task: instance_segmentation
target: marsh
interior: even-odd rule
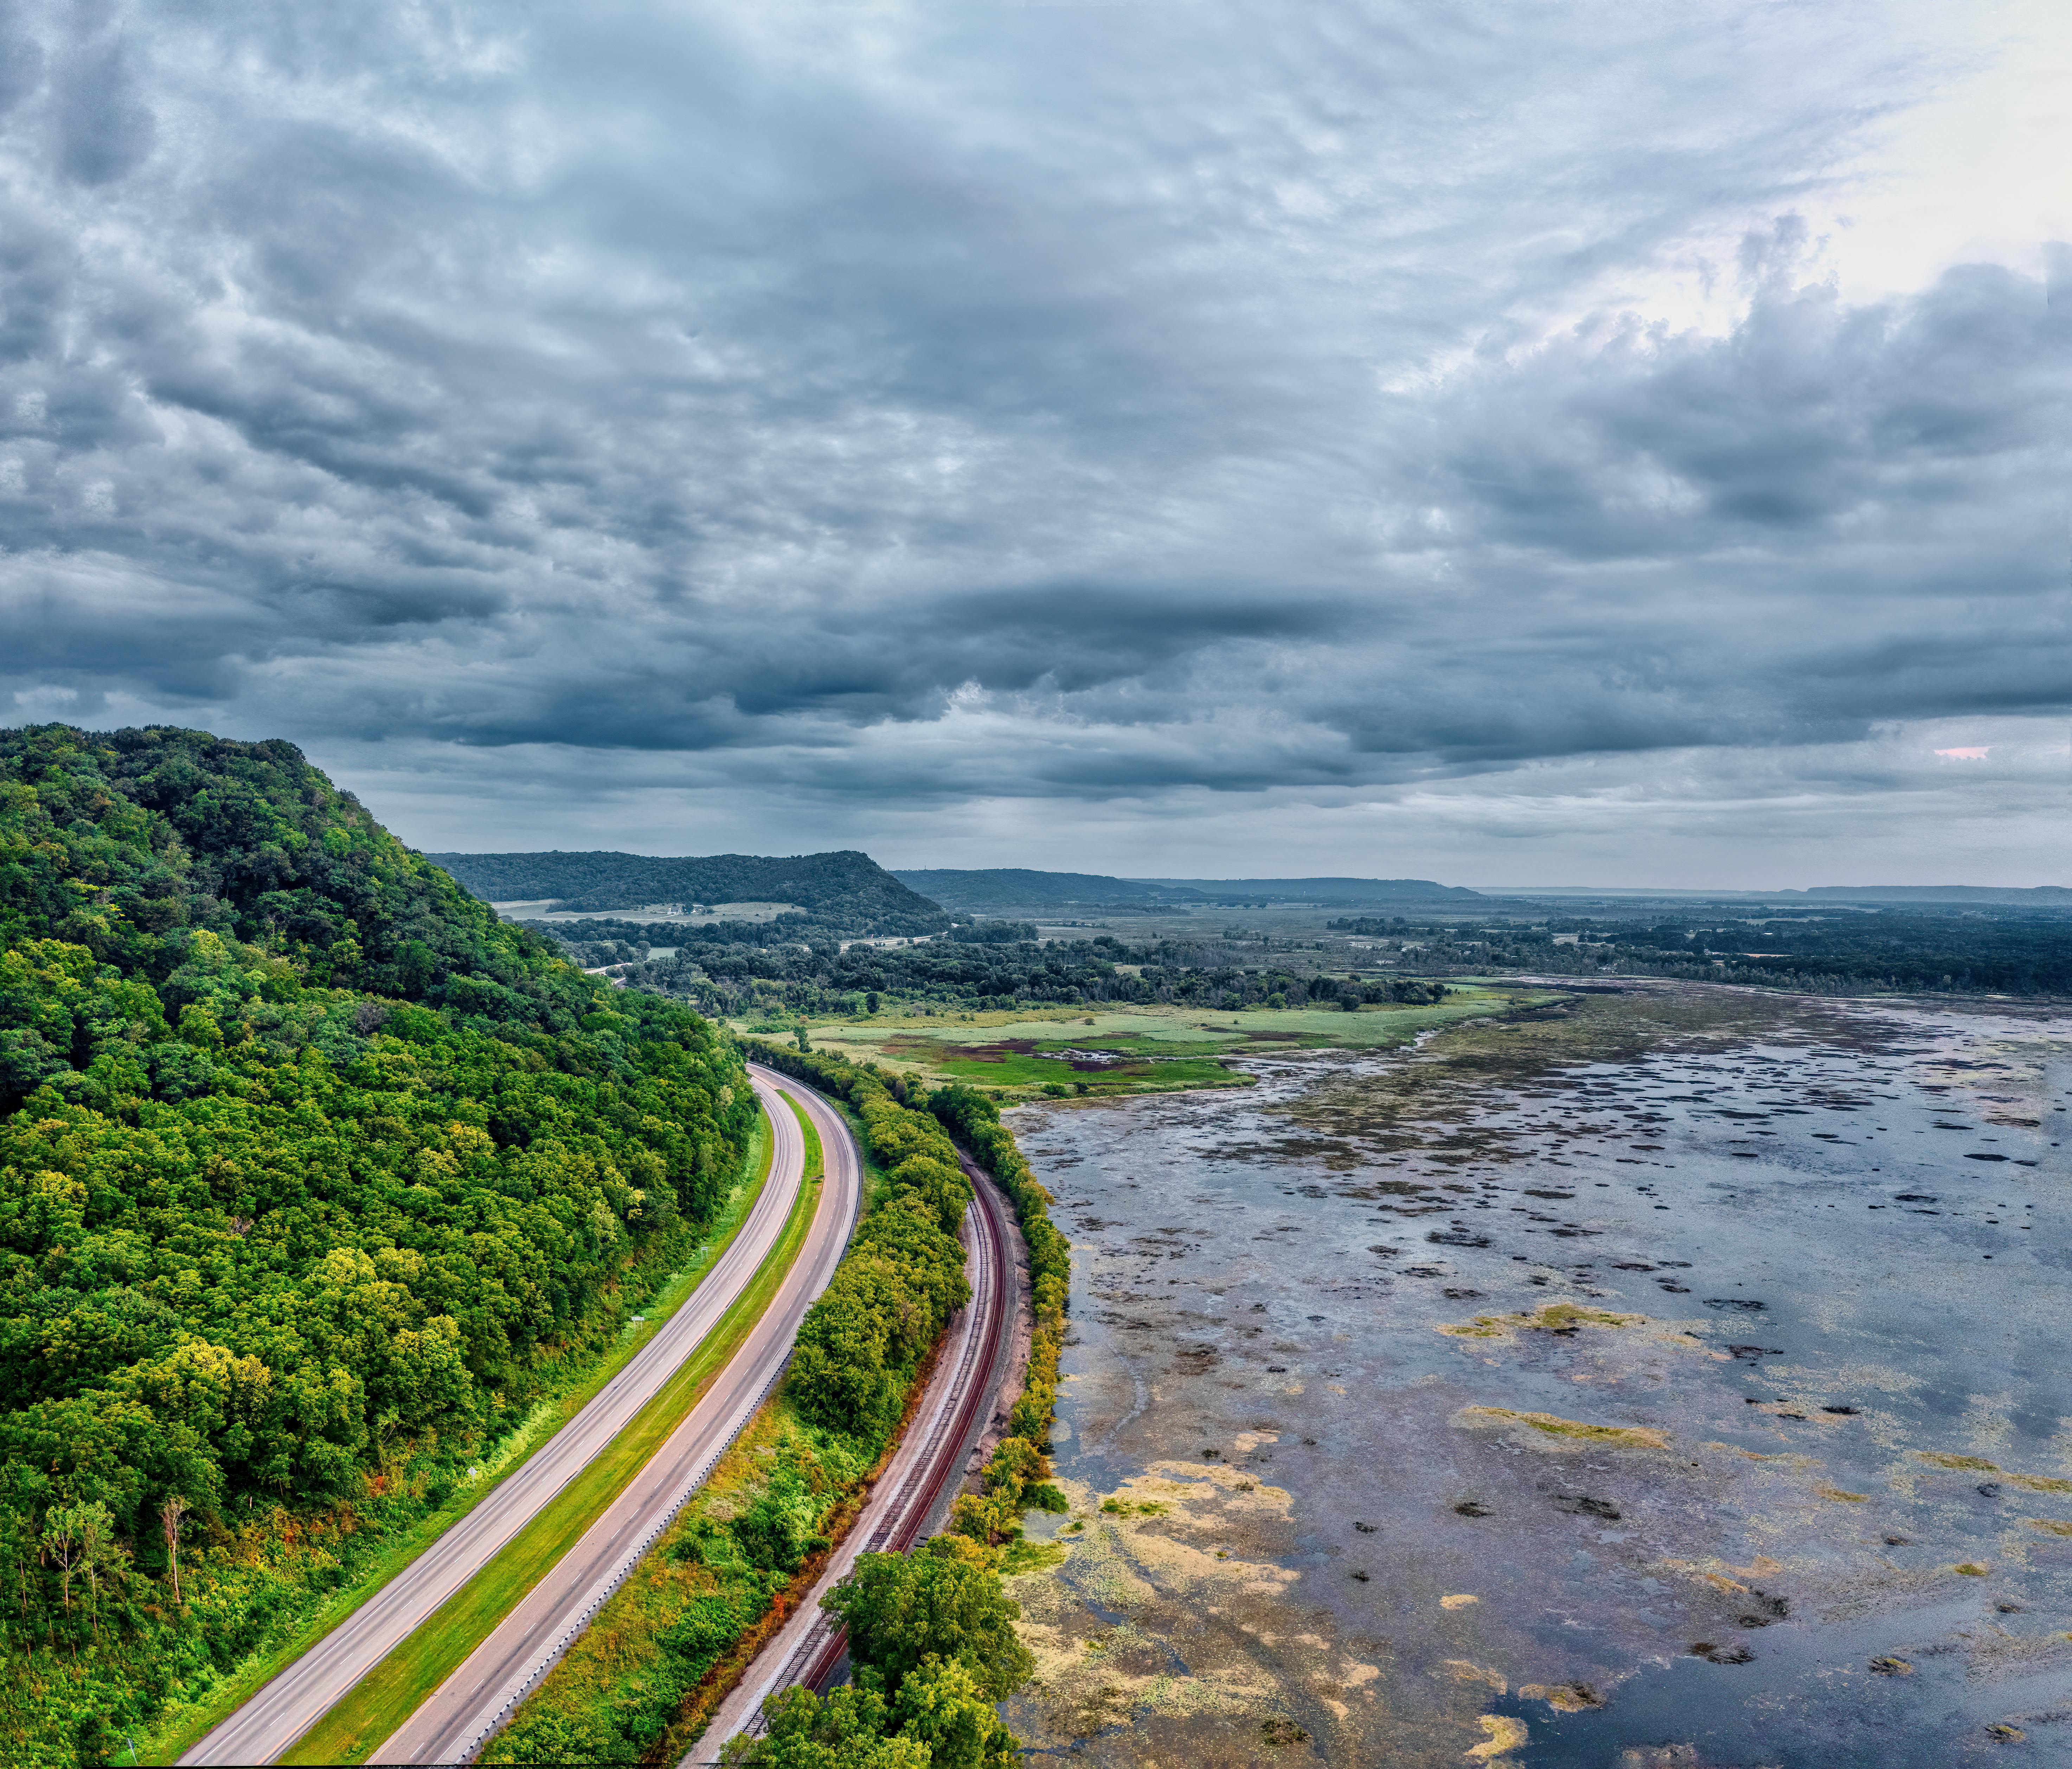
[[[1251,1090],[1023,1109],[1017,1129],[1075,1242],[1072,1331],[1054,1457],[1072,1512],[1030,1525],[1061,1556],[1015,1582],[1040,1669],[1009,1718],[1037,1746],[1093,1763],[1237,1763],[1811,1765],[1951,1763],[2021,1744],[2029,1761],[2072,1762],[2072,1411],[2063,1130],[2072,1083],[2072,1017],[1640,983],[1432,1035],[1412,1052],[1295,1053],[1258,1061]]]

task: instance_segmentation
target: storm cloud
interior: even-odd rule
[[[0,648],[14,720],[172,720],[294,739],[430,847],[615,845],[678,852],[864,844],[889,860],[1231,872],[1230,847],[1264,841],[1331,869],[1531,874],[1614,864],[1647,810],[1661,883],[1737,854],[1780,882],[1808,882],[1808,843],[1876,828],[1845,857],[1901,873],[2025,881],[2054,852],[2068,699],[2063,420],[2072,351],[2042,247],[1946,258],[1911,286],[1852,276],[1846,211],[1958,69],[1984,79],[2000,45],[1959,43],[1933,9],[1497,5],[388,6],[92,3],[26,6],[0,26]],[[1986,765],[1953,788],[1935,745],[1986,745]],[[1983,832],[1953,871],[1955,824]]]

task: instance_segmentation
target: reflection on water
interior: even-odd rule
[[[2056,1146],[2072,1090],[2072,1020],[1811,1004],[1677,986],[1645,986],[1533,1022],[1449,1032],[1414,1054],[1261,1065],[1257,1090],[1026,1112],[1017,1127],[1075,1244],[1073,1322],[1055,1459],[1075,1512],[1031,1530],[1070,1549],[1061,1565],[1017,1582],[1039,1673],[1009,1717],[1038,1748],[1105,1764],[1301,1762],[1608,1766],[1939,1765],[2017,1751],[2019,1761],[2072,1763],[2072,1406],[2064,1151]]]

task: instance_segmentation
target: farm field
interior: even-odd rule
[[[1252,1078],[1232,1060],[1318,1049],[1376,1050],[1400,1046],[1438,1027],[1515,1012],[1553,999],[1545,991],[1460,981],[1455,995],[1437,1007],[1370,1006],[1356,1013],[1325,1009],[1208,1009],[1183,1007],[1039,1008],[949,1016],[908,1014],[898,1008],[869,1018],[753,1024],[752,1029],[775,1032],[803,1022],[815,1046],[936,1081],[956,1081],[1024,1096],[1075,1094],[1105,1097],[1249,1085]]]

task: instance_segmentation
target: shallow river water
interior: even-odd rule
[[[1457,1028],[1412,1053],[1262,1063],[1256,1088],[1020,1112],[1016,1128],[1075,1245],[1072,1322],[1054,1456],[1072,1515],[1031,1521],[1030,1535],[1067,1549],[1060,1564],[1014,1581],[1039,1670],[1009,1717],[1037,1751],[1104,1764],[1490,1763],[1615,1769],[2072,1762],[2072,1257],[2062,1132],[2072,1102],[2072,1019],[1800,1002],[1725,990],[1641,984],[1513,1024]]]

